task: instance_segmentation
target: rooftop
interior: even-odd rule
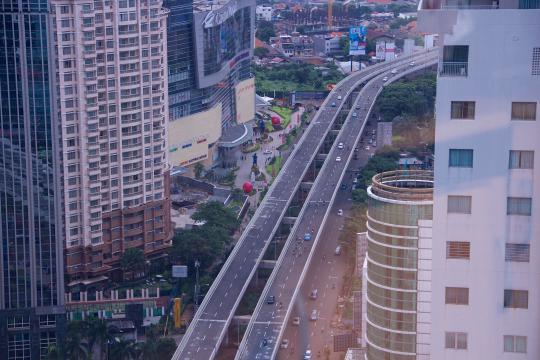
[[[540,9],[540,0],[471,0],[467,2],[456,0],[421,0],[418,7],[419,10],[478,10],[501,9]]]
[[[372,179],[371,193],[382,198],[404,201],[433,201],[433,172],[424,170],[395,170],[376,174]]]

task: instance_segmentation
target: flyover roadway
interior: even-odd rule
[[[408,62],[403,64],[392,63],[382,73],[369,80],[356,97],[354,105],[337,137],[296,221],[282,252],[259,300],[243,338],[236,356],[236,360],[253,360],[274,359],[279,348],[279,343],[293,307],[295,299],[307,271],[321,233],[354,151],[374,103],[384,85],[408,74],[436,64],[437,59],[434,55],[416,58],[413,67]],[[303,241],[304,234],[311,234],[312,241]],[[268,296],[273,296],[276,300],[271,304],[267,303]],[[309,321],[305,318],[300,320],[305,323]],[[395,69],[396,75],[390,72]],[[384,77],[389,78],[385,83]]]
[[[172,358],[176,360],[207,360],[214,359],[232,318],[261,260],[309,167],[348,97],[359,84],[395,67],[428,58],[435,58],[435,52],[423,52],[410,56],[403,57],[390,62],[378,64],[349,76],[338,83],[335,88],[327,97],[272,185],[210,288]],[[337,100],[339,95],[344,100]],[[335,102],[335,107],[329,106]]]

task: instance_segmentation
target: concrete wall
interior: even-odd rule
[[[169,149],[169,163],[171,167],[178,166],[186,166],[205,159],[209,158],[209,146],[217,141],[221,135],[221,103],[209,110],[178,119],[169,123],[168,137]]]
[[[432,359],[457,359],[462,360],[485,359],[540,359],[540,251],[540,199],[538,180],[540,176],[540,128],[538,112],[536,121],[511,121],[511,101],[533,101],[540,105],[540,77],[531,75],[532,47],[540,47],[540,10],[500,10],[455,10],[455,24],[442,40],[445,45],[469,45],[468,77],[439,77],[437,85],[436,115],[435,192],[433,235],[432,306]],[[534,170],[508,170],[509,150],[536,150]],[[505,262],[505,246],[507,242],[531,243],[530,263]],[[474,149],[474,168],[448,168],[449,148]],[[506,215],[507,196],[533,197],[532,216]],[[528,310],[503,308],[504,289],[529,290]],[[450,101],[476,101],[475,120],[450,120]],[[447,214],[447,195],[472,195],[472,214]],[[471,260],[446,260],[446,241],[471,241]],[[527,336],[527,355],[503,353],[503,335]],[[445,290],[447,286],[469,287],[469,305],[445,305]],[[468,350],[445,350],[445,331],[459,331],[468,333]],[[436,18],[436,11],[430,11],[430,18]]]

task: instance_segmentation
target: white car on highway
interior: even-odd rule
[[[396,74],[397,73],[397,69],[393,69],[391,72],[392,74]]]
[[[272,154],[272,151],[268,149],[265,149],[263,152],[263,154],[267,155],[268,154]]]
[[[412,66],[410,67],[415,66],[415,62],[413,61],[411,62],[410,62],[409,66]]]
[[[342,142],[341,142],[339,143],[338,144],[338,149],[343,149],[344,147],[344,146]]]
[[[386,77],[383,77],[382,81],[385,82],[388,80],[388,77],[384,76]]]
[[[341,157],[337,156],[339,157],[336,157],[336,162],[341,162]]]
[[[342,100],[342,96],[340,94],[337,98],[337,100]]]
[[[352,117],[357,117],[357,113],[355,112],[353,112]]]
[[[312,356],[311,350],[306,350],[304,354],[304,358],[302,359],[307,360],[311,360]]]
[[[280,347],[283,349],[287,349],[289,345],[289,340],[287,339],[283,339],[285,340],[282,340]]]
[[[296,316],[298,317],[294,317],[292,320],[292,324],[294,325],[298,325],[296,326],[300,325],[300,317]]]
[[[337,214],[338,216],[342,216],[343,214],[343,210],[342,209],[338,209]]]
[[[317,310],[314,309],[314,311],[313,309],[310,317],[310,320],[315,321],[318,319],[318,315]]]

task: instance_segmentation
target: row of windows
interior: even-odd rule
[[[510,262],[530,262],[530,244],[514,243],[505,243],[505,261]],[[470,260],[470,242],[464,241],[448,241],[446,244],[446,259],[459,259]]]
[[[528,197],[507,197],[507,215],[517,215],[530,216],[532,209],[532,199]],[[447,205],[447,212],[457,214],[471,214],[472,204],[472,196],[453,195],[449,195]]]
[[[522,290],[504,289],[504,307],[507,308],[524,309],[528,309],[528,290]],[[462,287],[446,287],[445,292],[445,304],[458,305],[469,305],[469,289]]]
[[[511,111],[511,120],[536,120],[537,106],[537,102],[512,102]],[[451,113],[450,115],[451,119],[466,119],[473,120],[475,117],[475,101],[451,101]]]
[[[509,156],[508,169],[533,169],[534,165],[534,151],[516,150],[509,150]],[[449,149],[449,167],[473,168],[473,149]]]
[[[503,351],[506,353],[527,353],[527,336],[505,335],[503,337]],[[467,333],[463,332],[445,332],[445,348],[447,349],[466,350],[468,346],[468,339]]]

